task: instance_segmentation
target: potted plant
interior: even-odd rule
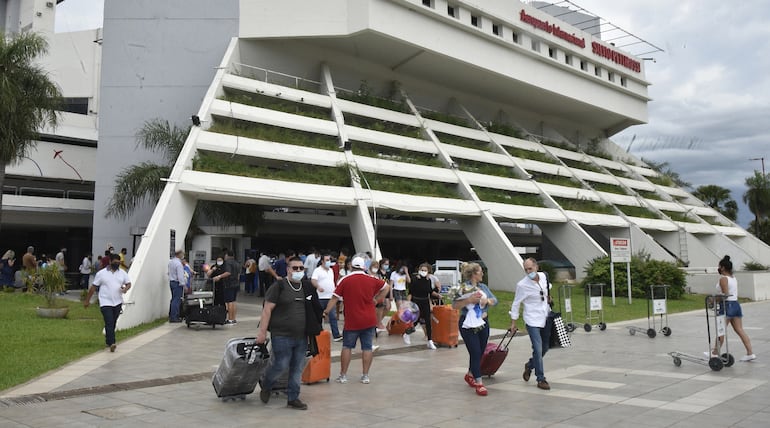
[[[65,277],[56,264],[49,264],[49,265],[39,268],[36,274],[28,276],[26,280],[28,290],[38,292],[44,295],[46,304],[40,307],[36,308],[38,315],[45,318],[65,318],[70,308],[65,304],[58,302],[57,296],[67,290],[67,282]]]

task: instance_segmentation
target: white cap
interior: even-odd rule
[[[352,267],[356,268],[365,269],[366,267],[364,258],[360,257],[354,257],[351,263]]]

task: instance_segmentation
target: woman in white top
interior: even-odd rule
[[[411,282],[411,278],[408,271],[408,266],[399,262],[397,269],[390,274],[390,283],[394,298],[397,304],[401,301],[406,300],[407,292],[407,287]]]
[[[720,276],[717,286],[718,291],[728,296],[723,306],[719,311],[720,315],[724,314],[727,322],[732,327],[743,343],[747,355],[741,358],[740,361],[747,362],[757,358],[753,353],[751,343],[748,336],[745,332],[742,325],[742,310],[738,298],[737,280],[733,274],[733,266],[729,256],[725,255],[719,262],[718,269]],[[719,347],[721,347],[724,337],[720,336],[714,351],[715,355],[719,355]]]

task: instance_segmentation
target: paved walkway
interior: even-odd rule
[[[647,320],[609,325],[606,331],[573,332],[573,348],[552,350],[546,357],[546,374],[553,390],[542,391],[521,379],[522,366],[530,351],[528,337],[515,337],[508,357],[498,374],[485,382],[490,396],[478,397],[461,379],[468,365],[465,348],[428,350],[419,331],[412,336],[412,346],[405,346],[400,337],[380,335],[369,386],[357,383],[361,360],[352,361],[348,384],[325,383],[302,386],[301,398],[309,404],[309,411],[286,409],[284,397],[275,397],[265,406],[255,394],[242,401],[221,402],[216,396],[209,380],[219,362],[225,342],[232,337],[255,335],[261,304],[255,297],[241,296],[239,304],[239,324],[229,327],[189,329],[179,324],[168,324],[118,344],[116,353],[99,352],[16,388],[0,392],[0,427],[43,427],[142,426],[185,427],[196,426],[337,427],[341,426],[426,427],[511,426],[593,427],[765,427],[770,424],[769,349],[770,302],[744,304],[745,326],[759,358],[751,363],[738,362],[717,372],[704,365],[686,361],[676,368],[667,352],[682,351],[699,357],[707,348],[704,310],[670,316],[668,324],[674,334],[650,339],[643,334],[629,335],[628,324],[647,328]],[[745,353],[739,339],[729,329],[728,338],[731,352],[737,360]],[[340,343],[333,343],[332,377],[338,375]]]

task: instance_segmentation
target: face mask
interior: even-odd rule
[[[428,272],[426,271],[420,271],[419,274],[421,277],[426,277],[428,274]]]
[[[537,277],[537,272],[530,272],[529,274],[528,272],[528,277],[533,280],[535,280]]]
[[[330,268],[332,266],[332,262],[330,261],[326,261],[325,263],[325,267],[328,268]]]
[[[383,265],[382,268],[384,271],[388,271],[389,269],[389,265]]]
[[[115,270],[119,269],[120,265],[120,263],[112,263],[111,266],[113,270]]]
[[[301,281],[304,277],[304,272],[292,272],[292,280],[296,282],[297,282]]]
[[[220,266],[223,265],[223,261],[221,260],[217,260],[216,264]]]
[[[371,269],[372,274],[373,273],[375,273],[379,270],[375,267]]]

